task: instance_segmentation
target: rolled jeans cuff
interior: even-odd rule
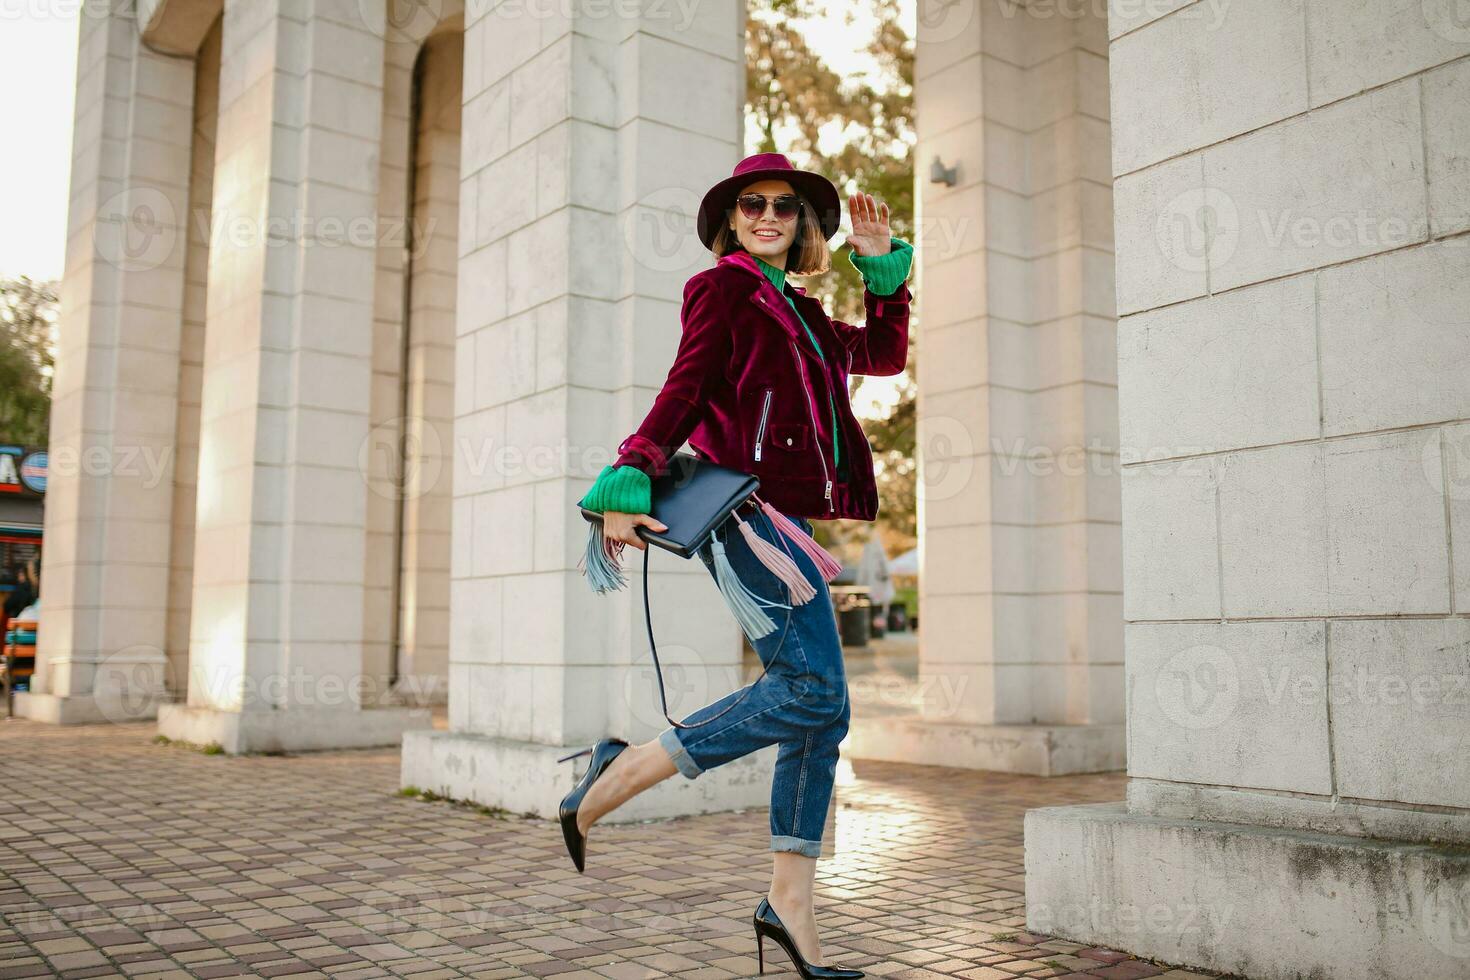
[[[703,771],[693,760],[677,736],[676,730],[671,725],[658,735],[658,741],[665,749],[681,773],[689,779],[694,779]]]
[[[821,847],[821,840],[808,840],[792,836],[778,835],[771,835],[770,851],[784,851],[795,852],[814,859],[820,857]]]

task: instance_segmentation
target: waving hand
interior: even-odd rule
[[[852,231],[846,240],[858,255],[870,256],[887,254],[891,248],[888,204],[877,202],[872,195],[859,192],[848,196],[849,212],[851,217]]]

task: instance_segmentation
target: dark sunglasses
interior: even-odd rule
[[[800,210],[800,198],[793,194],[785,194],[777,196],[773,199],[761,194],[750,193],[739,196],[736,202],[742,214],[749,220],[757,220],[765,214],[768,201],[773,201],[775,217],[783,222],[796,218]]]

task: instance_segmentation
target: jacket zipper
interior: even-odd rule
[[[801,355],[794,340],[789,340],[790,346],[800,374],[802,378],[813,429],[813,441],[822,466],[825,484],[824,497],[827,502],[827,508],[829,512],[836,510],[832,498],[833,483],[821,447],[820,430],[817,424],[813,397],[805,367],[801,360]]]
[[[755,441],[754,452],[754,461],[760,461],[762,457],[762,446],[767,419],[773,393],[773,389],[768,388],[765,392],[760,419]]]
[[[805,366],[802,360],[802,356],[794,339],[789,339],[791,349],[806,392],[809,414],[812,424],[813,442],[817,449],[818,456],[822,466],[824,477],[824,498],[829,512],[835,511],[835,506],[832,500],[833,484],[821,447],[820,429],[817,423],[814,400]],[[763,296],[758,296],[757,300],[773,315]]]

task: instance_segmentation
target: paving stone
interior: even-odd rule
[[[768,818],[763,809],[631,824],[600,824],[590,844],[585,875],[572,868],[554,821],[490,818],[470,809],[397,797],[399,755],[393,749],[225,759],[152,744],[152,725],[49,727],[25,721],[0,721],[0,739],[28,765],[15,773],[0,804],[0,863],[9,877],[0,890],[0,980],[40,977],[327,977],[333,980],[554,977],[558,980],[635,980],[668,976],[704,980],[754,976],[757,968],[750,914],[769,885]],[[1126,784],[1121,774],[1040,778],[853,760],[853,781],[840,787],[832,854],[818,863],[817,890],[824,960],[892,980],[1145,977],[1202,980],[1207,974],[1171,972],[1121,953],[1031,934],[1025,930],[1022,818],[1033,807],[1121,800]],[[783,951],[767,941],[767,974],[795,976]]]

